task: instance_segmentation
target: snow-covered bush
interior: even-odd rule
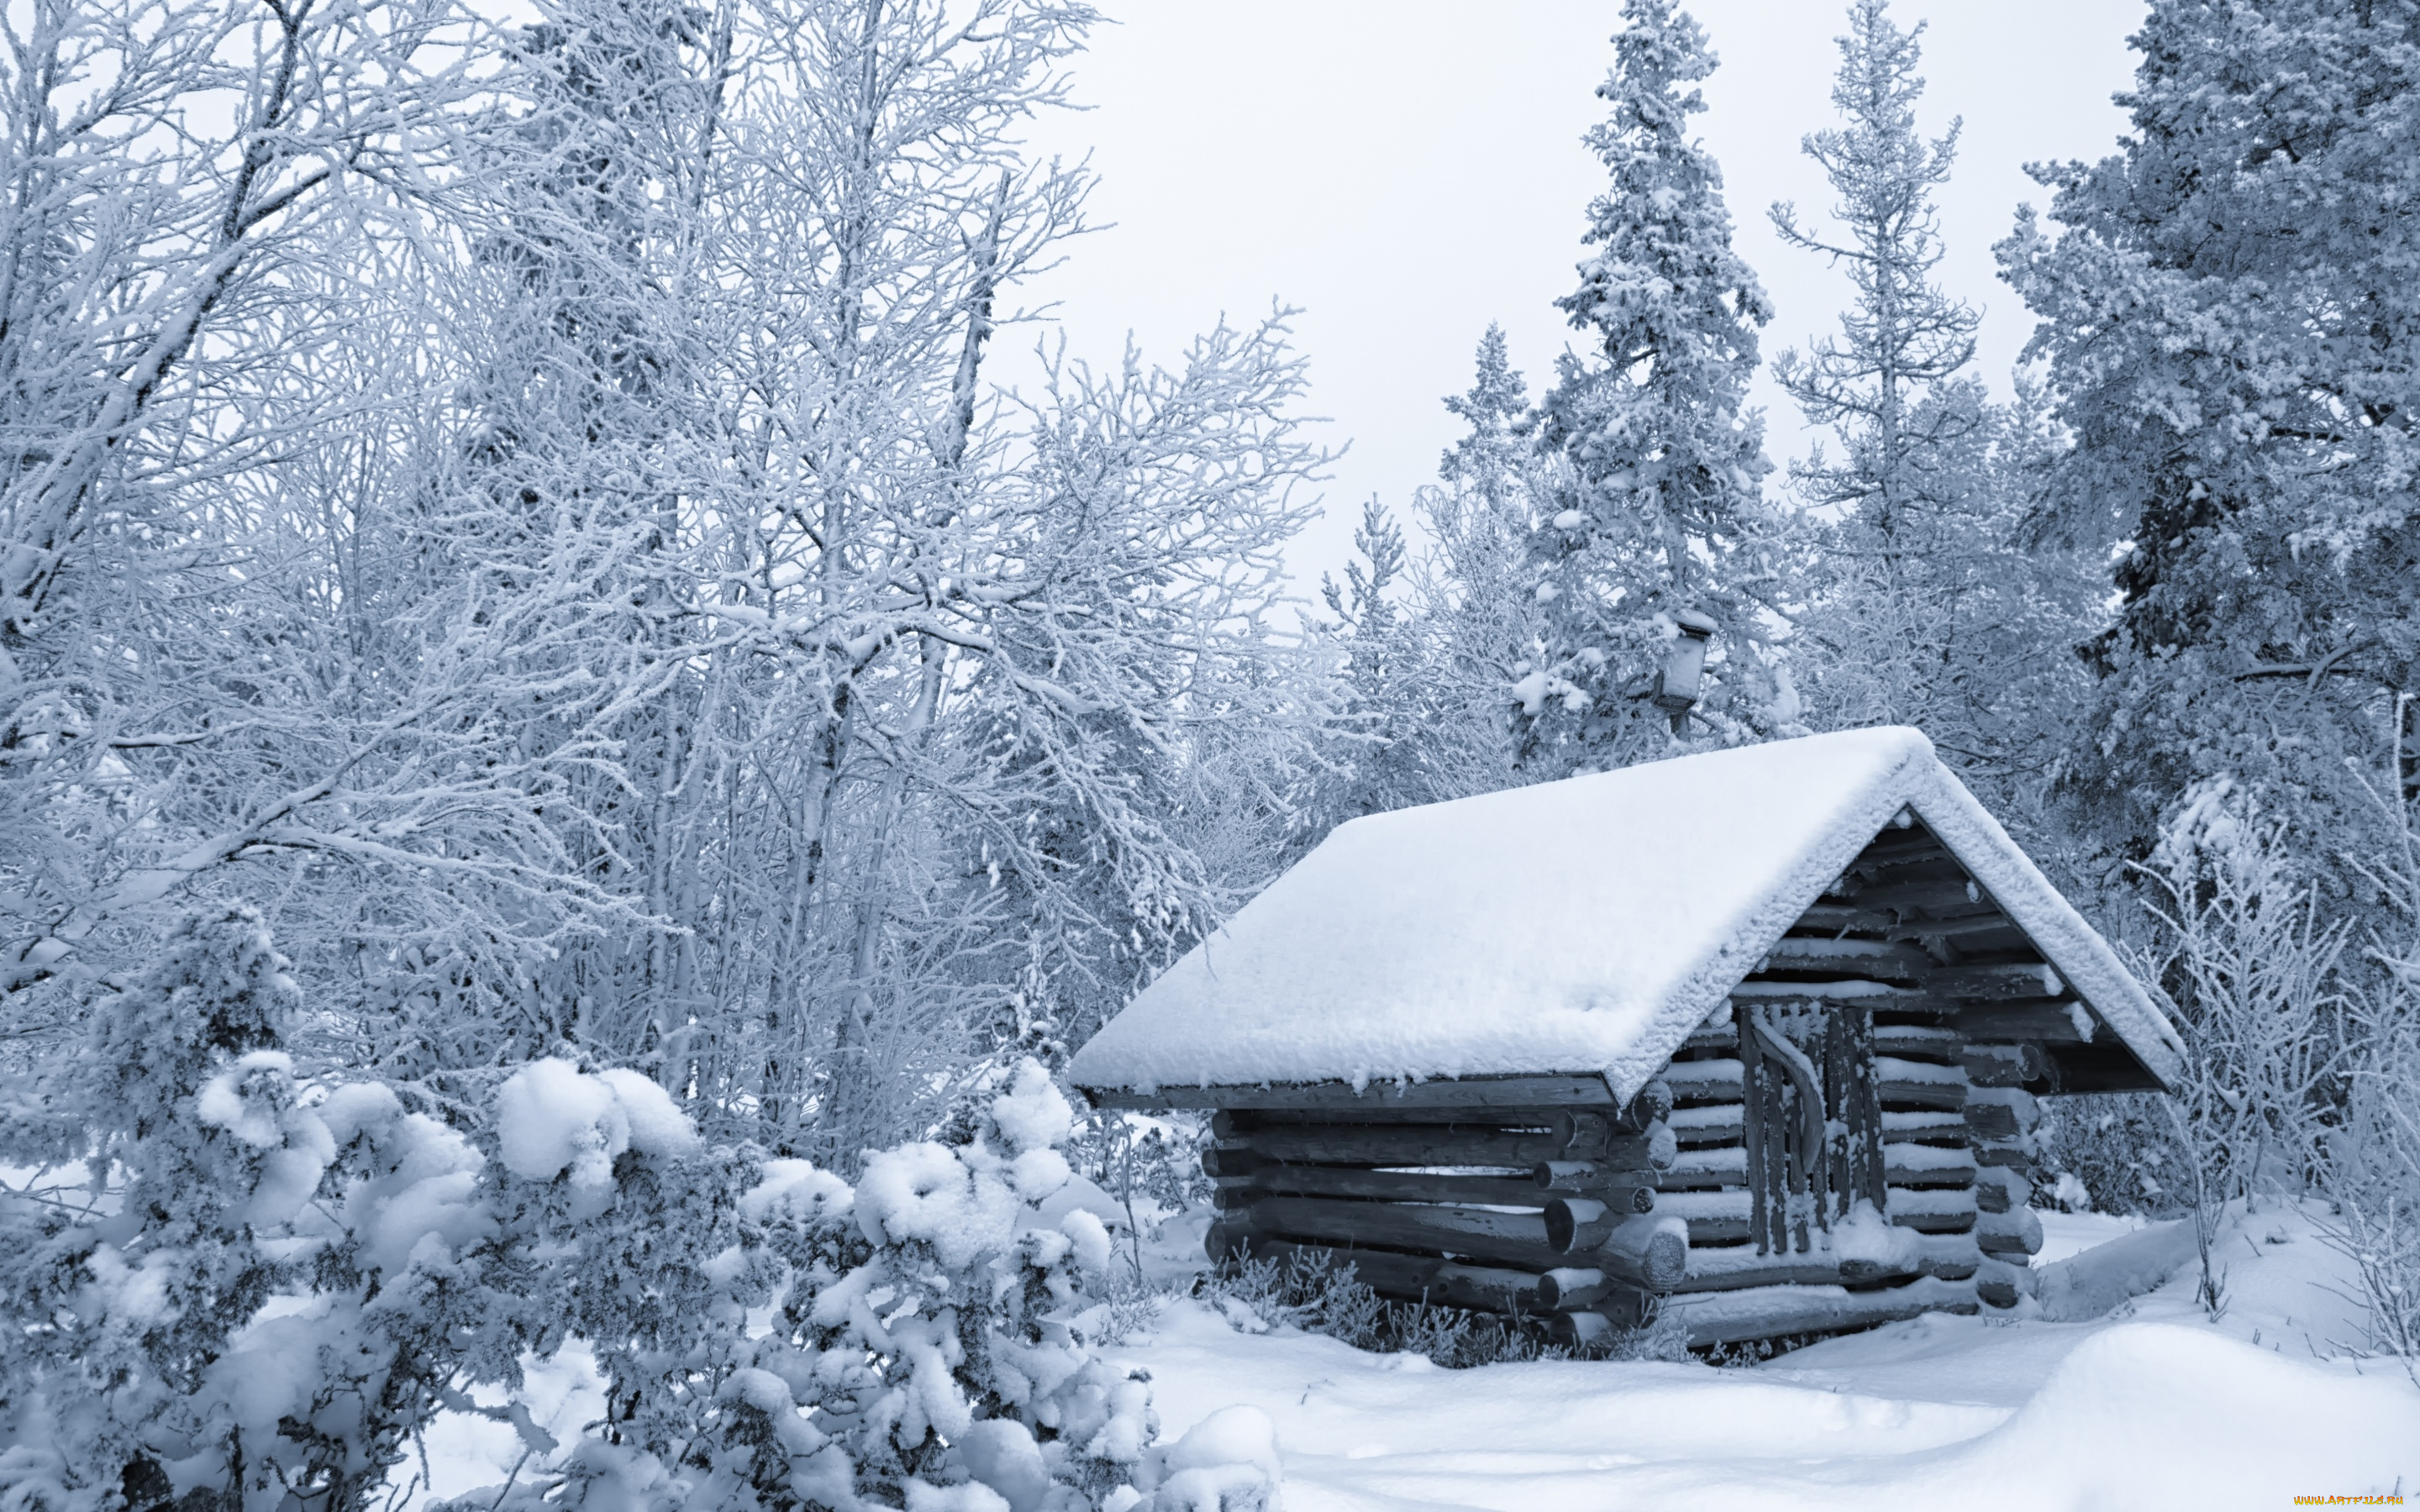
[[[1156,1430],[1147,1384],[1094,1359],[1088,1343],[1107,1310],[1086,1290],[1111,1268],[1100,1188],[1075,1180],[1059,1148],[1071,1131],[1068,1102],[1030,1058],[944,1142],[917,1142],[870,1155],[857,1189],[811,1163],[700,1146],[667,1092],[628,1071],[586,1074],[564,1061],[525,1066],[496,1095],[500,1210],[526,1279],[516,1290],[515,1348],[547,1353],[569,1335],[586,1338],[604,1371],[609,1420],[537,1474],[458,1498],[458,1507],[690,1509],[756,1507],[907,1507],[942,1512],[1078,1512],[1128,1483]]]
[[[552,1326],[522,1329],[520,1347],[545,1351],[570,1331],[589,1339],[607,1376],[608,1423],[548,1472],[510,1487],[502,1504],[531,1508],[905,1507],[947,1512],[1077,1512],[1129,1481],[1156,1432],[1147,1386],[1092,1357],[1088,1343],[1106,1310],[1086,1290],[1112,1263],[1099,1189],[1075,1181],[1063,1153],[1071,1109],[1038,1064],[1027,1060],[951,1140],[917,1142],[870,1155],[857,1188],[807,1162],[700,1149],[668,1097],[645,1078],[541,1062],[521,1072],[498,1094],[504,1196],[541,1253],[578,1252],[581,1263],[552,1273]],[[454,1504],[492,1506],[501,1494],[491,1487]]]
[[[2061,1206],[2074,1206],[2070,1181],[2085,1193],[2090,1208],[2106,1212],[2166,1215],[2190,1200],[2191,1180],[2159,1093],[2099,1093],[2046,1099],[2041,1102],[2042,1123],[2036,1134],[2045,1183],[2055,1189]]]
[[[0,1501],[14,1512],[157,1507],[197,1493],[215,1505],[352,1512],[410,1485],[419,1434],[441,1412],[476,1412],[511,1424],[529,1451],[512,1484],[473,1497],[479,1505],[695,1509],[930,1507],[939,1512],[1077,1512],[1134,1479],[1156,1432],[1147,1386],[1094,1359],[1088,1348],[1107,1311],[1093,1293],[1111,1264],[1108,1198],[1068,1169],[1069,1104],[1031,1060],[960,1119],[955,1137],[871,1154],[861,1191],[811,1165],[705,1143],[675,1097],[644,1073],[548,1057],[514,1068],[472,1106],[413,1108],[411,1088],[303,1074],[286,1047],[302,1004],[257,914],[235,908],[186,920],[142,979],[99,1006],[85,1039],[0,1110],[0,1158],[23,1174],[0,1195],[0,1284],[12,1327],[0,1344]],[[510,1400],[524,1361],[578,1338],[606,1376],[605,1415],[565,1446]],[[506,1405],[480,1406],[475,1387],[500,1388]]]
[[[2349,1004],[2350,1071],[2341,1129],[2332,1141],[2329,1190],[2337,1215],[2327,1227],[2329,1240],[2352,1260],[2373,1350],[2398,1357],[2420,1383],[2420,819],[2407,803],[2373,791],[2394,820],[2392,842],[2360,867],[2386,903],[2366,944],[2372,978]]]
[[[2182,1121],[2180,1141],[2195,1168],[2184,1175],[2213,1202],[2307,1190],[2321,1175],[2348,1064],[2341,965],[2347,937],[2342,927],[2320,924],[2310,887],[2296,875],[2280,830],[2219,784],[2174,822],[2148,876],[2156,895],[2149,908],[2162,932],[2159,952],[2138,971],[2182,1034],[2187,1051],[2175,1102]]]
[[[85,1177],[76,1191],[37,1174],[8,1202],[1,1277],[10,1317],[43,1319],[38,1328],[9,1331],[0,1380],[18,1448],[0,1458],[0,1498],[62,1509],[122,1504],[144,1508],[200,1490],[263,1506],[295,1496],[331,1511],[364,1504],[442,1400],[487,1300],[465,1264],[494,1230],[477,1184],[484,1158],[458,1131],[414,1112],[384,1085],[314,1086],[300,1079],[283,1044],[301,1005],[258,915],[240,907],[184,920],[142,979],[99,1006],[86,1039],[39,1080],[40,1117],[10,1122],[7,1157],[15,1163],[78,1161]]]

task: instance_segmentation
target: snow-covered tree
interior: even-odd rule
[[[280,791],[243,787],[215,805],[191,802],[223,763],[293,731],[281,647],[254,641],[243,614],[261,595],[242,563],[265,480],[359,397],[322,380],[360,314],[335,252],[396,208],[395,186],[440,170],[479,34],[474,19],[442,5],[316,7],[63,0],[9,12],[0,59],[0,178],[10,205],[0,268],[0,993],[37,992],[36,1019],[65,1025],[74,1015],[56,1000],[136,960],[166,922],[162,902],[258,848],[349,773],[293,751]],[[212,662],[240,664],[255,681],[240,710],[208,687]],[[373,844],[369,825],[336,825],[352,844]]]
[[[41,1319],[0,1343],[0,1497],[70,1512],[163,1505],[202,1492],[225,1505],[354,1512],[420,1488],[424,1431],[442,1412],[480,1413],[514,1427],[528,1453],[513,1482],[463,1504],[714,1509],[912,1504],[939,1488],[984,1486],[1021,1505],[1088,1506],[1124,1482],[1154,1483],[1149,1388],[1093,1356],[1118,1209],[1066,1164],[1070,1105],[1031,1059],[975,1084],[940,1137],[874,1154],[861,1190],[808,1163],[705,1141],[670,1093],[645,1073],[541,1057],[429,1114],[412,1088],[308,1072],[285,1046],[310,1009],[256,912],[190,916],[137,980],[101,1007],[86,1033],[0,1107],[0,1152],[17,1184],[0,1204],[0,1288],[12,1317]],[[568,1443],[540,1428],[514,1396],[525,1359],[551,1356],[573,1339],[592,1346],[609,1411]]]
[[[2081,556],[2018,542],[2038,468],[2057,444],[2036,384],[2022,380],[2014,405],[1995,404],[1970,373],[1978,315],[1942,290],[1934,273],[1945,253],[1932,195],[1951,173],[1959,124],[1929,142],[1917,129],[1921,25],[1900,29],[1881,0],[1853,6],[1832,95],[1842,124],[1804,139],[1836,192],[1836,233],[1807,226],[1788,204],[1772,208],[1782,239],[1847,271],[1854,296],[1838,332],[1776,359],[1775,375],[1812,425],[1831,429],[1841,446],[1792,463],[1807,551],[1792,589],[1791,664],[1811,724],[1828,729],[1885,722],[1916,725],[2011,817],[2024,822],[2061,746],[2060,717],[2084,680],[2070,648],[2095,626],[2088,569]]]
[[[1792,482],[1809,505],[1851,511],[1887,545],[1910,510],[1944,511],[1943,452],[1983,422],[1974,403],[1926,402],[1972,361],[1978,315],[1946,294],[1932,276],[1944,254],[1931,193],[1950,177],[1960,122],[1931,143],[1916,129],[1922,24],[1902,31],[1887,16],[1887,0],[1861,0],[1852,8],[1831,99],[1845,124],[1806,137],[1802,150],[1823,167],[1839,199],[1833,211],[1844,234],[1837,240],[1801,225],[1793,206],[1775,205],[1772,217],[1784,244],[1823,255],[1849,275],[1855,300],[1841,318],[1841,336],[1817,338],[1805,354],[1787,350],[1775,361],[1775,378],[1814,424],[1838,431],[1846,455],[1834,463],[1819,453],[1792,468]]]
[[[2420,795],[2412,766],[2388,777],[2399,718],[2407,752],[2420,626],[2420,528],[2412,507],[2420,299],[2408,273],[2420,230],[2407,209],[2420,193],[2420,12],[2408,5],[2293,0],[2159,0],[2133,40],[2142,58],[2125,104],[2133,128],[2117,156],[2036,170],[2055,193],[2047,228],[2026,212],[1999,250],[2003,270],[2040,320],[2032,350],[2047,359],[2071,447],[2053,471],[2049,522],[2080,542],[2118,547],[2119,623],[2093,646],[2099,686],[2071,746],[2065,787],[2110,842],[2140,856],[2177,805],[2223,782],[2256,797],[2304,855],[2339,854],[2366,822],[2356,773]]]
[[[19,585],[39,603],[8,641],[1,897],[14,1055],[73,1034],[181,905],[257,903],[314,1002],[295,1048],[464,1102],[496,1065],[567,1054],[645,1070],[727,1137],[841,1164],[931,1121],[939,1089],[1037,1025],[1078,1036],[1261,875],[1203,867],[1187,839],[1210,780],[1273,797],[1329,713],[1324,680],[1278,632],[1279,545],[1305,517],[1295,486],[1319,466],[1290,411],[1303,380],[1281,319],[1211,333],[1165,370],[1134,356],[1104,375],[1062,363],[1037,394],[994,396],[984,361],[1025,279],[1081,224],[1082,174],[1023,154],[1021,123],[1056,104],[1092,12],[1042,0],[867,7],[814,0],[724,8],[563,0],[532,25],[492,26],[444,8],[296,23],[297,88],[362,87],[278,120],[250,188],[271,208],[219,251],[233,282],[203,310],[228,336],[164,347],[168,379],[136,394],[162,431],[125,430],[100,482],[113,523]],[[107,117],[21,169],[29,187],[65,162],[123,212],[78,231],[78,188],[10,255],[89,242],[92,264],[22,295],[6,361],[101,401],[126,392],[113,342],[147,307],[37,308],[109,285],[174,313],[240,186],[199,137],[151,180]],[[62,77],[106,61],[139,113],[221,82],[238,11],[94,6],[42,12]],[[29,410],[17,426],[33,457],[57,427]],[[9,485],[19,524],[34,519],[36,472]],[[358,61],[402,46],[435,76]]]
[[[1538,435],[1557,465],[1531,536],[1532,594],[1542,606],[1542,641],[1517,687],[1521,765],[1535,778],[1628,763],[1665,751],[1676,733],[1672,716],[1650,698],[1680,616],[1706,616],[1716,638],[1706,691],[1692,719],[1722,739],[1744,739],[1791,724],[1795,714],[1761,652],[1760,609],[1773,595],[1772,517],[1762,499],[1761,418],[1743,407],[1769,308],[1754,274],[1733,250],[1719,166],[1688,127],[1705,105],[1697,85],[1716,66],[1700,26],[1668,0],[1625,0],[1613,69],[1599,91],[1612,112],[1587,138],[1611,177],[1607,192],[1591,206],[1579,288],[1558,302],[1592,349],[1562,359],[1556,386],[1542,401]]]

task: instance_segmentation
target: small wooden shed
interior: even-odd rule
[[[2164,1087],[2181,1045],[2125,967],[1914,730],[1894,727],[1730,748],[1347,823],[1139,995],[1072,1059],[1069,1077],[1104,1107],[1215,1109],[1213,1256],[1334,1250],[1383,1294],[1551,1318],[1578,1338],[1677,1312],[1695,1345],[1853,1328],[1928,1312],[2014,1307],[2028,1291],[2040,1227],[2029,1210],[2040,1096]]]

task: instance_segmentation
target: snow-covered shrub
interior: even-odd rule
[[[2348,1062],[2343,1021],[2345,930],[2320,924],[2310,887],[2297,879],[2277,826],[2235,807],[2222,785],[2177,819],[2148,877],[2158,898],[2150,907],[2163,935],[2158,952],[2138,970],[2183,1037],[2187,1055],[2174,1099],[2181,1119],[2183,1152],[2195,1163],[2183,1185],[2197,1186],[2213,1202],[2305,1191],[2321,1176]]]
[[[460,1356],[464,1324],[487,1305],[463,1263],[492,1231],[476,1186],[483,1158],[458,1132],[404,1107],[385,1086],[309,1087],[283,1048],[299,997],[256,913],[236,908],[185,919],[137,983],[98,1006],[86,1040],[39,1078],[42,1117],[10,1125],[10,1160],[76,1158],[89,1174],[80,1202],[56,1185],[9,1202],[0,1273],[10,1318],[43,1319],[40,1328],[9,1331],[0,1374],[20,1450],[0,1460],[0,1498],[61,1509],[163,1503],[197,1490],[263,1506],[298,1495],[331,1512],[365,1504],[412,1433],[435,1410]]]
[[[1281,1475],[1274,1425],[1261,1409],[1238,1405],[1216,1411],[1171,1444],[1155,1449],[1138,1468],[1137,1484],[1153,1489],[1149,1512],[1275,1512],[1277,1488]]]
[[[2342,1127],[2332,1141],[2329,1192],[2336,1211],[2326,1237],[2352,1260],[2373,1350],[2399,1357],[2420,1383],[2420,827],[2411,808],[2383,794],[2373,794],[2394,810],[2394,840],[2360,868],[2381,891],[2385,906],[2366,943],[2372,978],[2350,1003],[2351,1065]]]
[[[1138,1230],[1146,1232],[1177,1212],[1207,1207],[1215,1185],[1202,1167],[1202,1151],[1207,1137],[1207,1119],[1198,1115],[1173,1111],[1150,1116],[1105,1109],[1081,1118],[1066,1149],[1070,1164],[1129,1209]]]
[[[2061,1181],[2072,1181],[2087,1194],[2092,1206],[2105,1212],[2166,1216],[2191,1201],[2186,1158],[2177,1145],[2159,1093],[2100,1093],[2045,1099],[2040,1104],[2042,1122],[2036,1134],[2044,1181],[2056,1189]]]
[[[569,1068],[524,1070],[498,1099],[513,1219],[582,1260],[556,1282],[558,1327],[588,1337],[608,1375],[609,1423],[554,1469],[514,1486],[503,1504],[530,1508],[900,1507],[955,1512],[1078,1512],[1130,1481],[1156,1430],[1147,1385],[1094,1358],[1088,1345],[1107,1312],[1088,1290],[1113,1263],[1097,1187],[1074,1181],[1063,1152],[1071,1109],[1038,1064],[1027,1060],[951,1140],[916,1142],[869,1155],[857,1188],[807,1162],[695,1149],[652,1083],[585,1076]],[[520,1347],[543,1350],[559,1337],[531,1328]],[[500,1500],[492,1488],[453,1504],[488,1507]]]
[[[705,1143],[673,1095],[643,1073],[545,1058],[517,1067],[466,1106],[414,1105],[411,1088],[303,1075],[287,1048],[299,997],[256,914],[240,908],[187,920],[137,982],[98,1007],[85,1040],[0,1111],[0,1159],[34,1173],[0,1195],[0,1290],[13,1326],[0,1339],[0,1502],[14,1512],[147,1511],[193,1495],[214,1506],[355,1512],[407,1488],[417,1436],[441,1412],[475,1412],[511,1424],[529,1451],[511,1486],[480,1493],[476,1504],[628,1509],[912,1508],[1076,1512],[1131,1481],[1156,1431],[1147,1386],[1094,1358],[1088,1345],[1106,1311],[1090,1290],[1110,1268],[1108,1199],[1067,1168],[1068,1103],[1029,1061],[946,1142],[916,1143],[869,1156],[862,1193],[811,1165]],[[566,1446],[510,1400],[524,1361],[577,1339],[587,1343],[606,1379],[606,1413]],[[502,1389],[503,1407],[473,1400],[475,1387]]]

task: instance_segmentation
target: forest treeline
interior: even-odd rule
[[[0,25],[0,1139],[11,1317],[0,1418],[96,1445],[59,1505],[148,1505],[195,1486],[235,1497],[280,1420],[199,1415],[164,1445],[109,1404],[132,1386],[197,1401],[235,1330],[287,1293],[375,1299],[411,1266],[359,1206],[327,1263],[224,1257],[426,1161],[464,1192],[414,1219],[454,1258],[417,1274],[415,1305],[480,1343],[375,1328],[394,1396],[283,1441],[306,1505],[365,1505],[428,1416],[578,1319],[638,1335],[612,1367],[634,1426],[679,1371],[747,1370],[662,1343],[747,1286],[532,1313],[598,1216],[574,1162],[516,1161],[499,1100],[554,1077],[625,1186],[616,1242],[701,1203],[698,1236],[784,1211],[803,1163],[854,1181],[873,1152],[951,1127],[956,1150],[1048,1149],[968,1114],[1030,1057],[1047,1065],[1329,828],[1354,816],[1728,744],[1878,723],[1916,724],[2170,997],[2201,1067],[2167,1140],[2191,1175],[2103,1151],[2127,1198],[2324,1186],[2420,1275],[2420,5],[2408,0],[2153,0],[2117,154],[2031,170],[2047,193],[1994,250],[2037,331],[2005,398],[1976,369],[1977,312],[1944,290],[1933,194],[1956,168],[1958,130],[1922,131],[1919,37],[1874,0],[1851,7],[1827,124],[1806,139],[1836,202],[1771,209],[1784,243],[1849,275],[1838,328],[1784,351],[1694,119],[1714,56],[1670,0],[1626,0],[1590,148],[1607,178],[1585,215],[1569,350],[1534,389],[1488,331],[1435,486],[1364,515],[1355,563],[1300,613],[1282,552],[1321,501],[1285,313],[1099,367],[1057,355],[1021,390],[992,381],[999,342],[1032,339],[1023,290],[1082,244],[1088,171],[1027,152],[1026,124],[1062,106],[1094,11],[1057,0],[551,0],[509,24],[447,0],[31,0]],[[1746,391],[1764,363],[1826,444],[1776,466]],[[799,1268],[872,1242],[818,1208]],[[765,1456],[766,1418],[729,1407],[712,1452]],[[892,1506],[930,1466],[911,1456],[846,1495]],[[1707,647],[1694,699],[1663,681],[1683,625]],[[335,1088],[381,1088],[376,1112],[304,1117]],[[1029,1303],[1077,1262],[1027,1254]],[[684,1379],[691,1428],[725,1400]],[[738,1159],[675,1181],[648,1162]],[[201,1291],[161,1279],[209,1249]]]

